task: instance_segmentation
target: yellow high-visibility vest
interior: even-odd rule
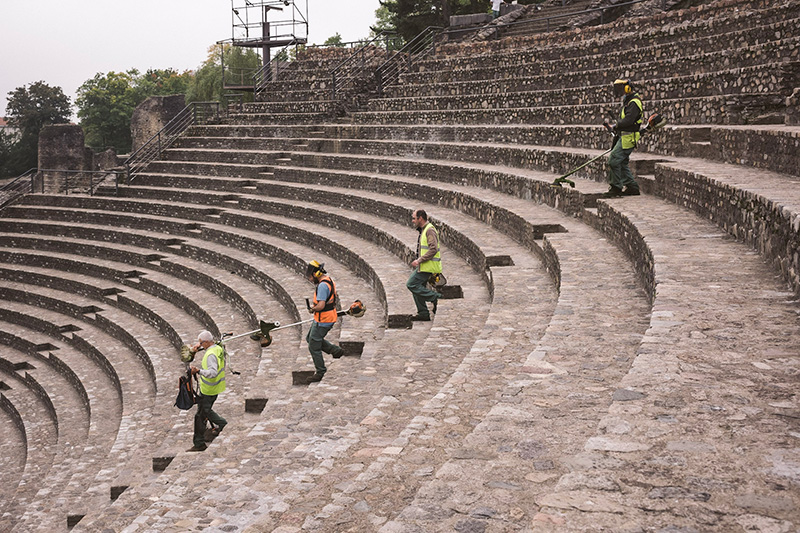
[[[641,134],[638,127],[637,131],[633,132],[623,132],[621,136],[622,148],[625,149],[635,148],[641,136]],[[644,114],[643,111],[643,104],[640,98],[637,96],[630,101],[634,101],[639,108],[640,112],[639,118],[636,122],[637,126],[641,126]],[[620,116],[621,120],[625,118],[625,106],[623,106]]]
[[[201,367],[204,371],[208,369],[208,357],[212,356],[217,358],[217,367],[219,371],[218,375],[214,378],[205,378],[202,374],[198,373],[200,385],[200,392],[204,395],[209,396],[221,394],[226,388],[225,371],[226,363],[224,349],[221,345],[216,344],[206,349],[202,360]]]
[[[435,255],[431,260],[423,261],[419,266],[419,271],[432,273],[434,274],[442,272],[441,255],[441,244],[439,239],[439,246]],[[427,235],[427,229],[432,228],[436,233],[438,238],[438,231],[429,221],[421,231],[418,243],[418,258],[426,254],[429,249]]]

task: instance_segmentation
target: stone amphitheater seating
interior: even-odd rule
[[[800,270],[798,251],[800,127],[791,124],[788,95],[798,86],[797,2],[725,1],[577,30],[444,45],[385,90],[348,116],[329,98],[331,58],[299,60],[255,102],[220,125],[194,126],[130,184],[92,196],[31,194],[0,211],[0,340],[6,351],[0,361],[0,412],[10,429],[0,462],[12,482],[1,487],[0,529],[16,531],[381,531],[794,531],[800,524],[796,439]],[[310,288],[303,275],[305,261],[324,260],[344,300],[361,298],[368,315],[344,319],[330,337],[359,348],[331,364],[323,382],[293,387],[290,371],[311,368],[302,327],[277,333],[269,349],[245,339],[234,348],[236,375],[217,405],[230,424],[204,454],[189,454],[192,415],[173,409],[174,382],[184,369],[174,352],[200,329],[241,332],[263,318],[299,321]],[[576,189],[551,187],[553,179],[606,150],[609,140],[599,123],[617,111],[607,85],[620,74],[638,80],[648,111],[661,110],[672,124],[643,140],[632,164],[645,195],[604,201],[605,173],[600,163],[576,174]],[[446,274],[463,297],[443,299],[432,323],[392,320],[415,312],[404,283],[417,238],[408,221],[413,208],[426,208],[441,231]],[[634,62],[620,47],[636,46]],[[50,474],[63,489],[43,484]]]

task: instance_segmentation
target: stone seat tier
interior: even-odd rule
[[[359,124],[426,124],[430,123],[447,124],[597,124],[614,119],[619,114],[618,103],[590,104],[531,107],[514,107],[462,109],[428,109],[356,112],[352,113],[352,122]],[[671,124],[691,125],[710,124],[720,125],[735,124],[772,114],[783,113],[785,106],[785,96],[779,93],[734,96],[730,95],[667,99],[647,99],[646,111],[661,111]]]
[[[423,168],[427,165],[456,165],[465,169],[476,168],[472,163],[482,164],[485,168],[506,169],[535,169],[565,172],[600,154],[597,149],[609,143],[610,135],[601,127],[588,132],[581,144],[592,145],[593,150],[577,150],[573,147],[526,144],[531,140],[520,137],[517,144],[494,139],[462,141],[447,141],[435,138],[429,140],[321,138],[298,139],[230,139],[224,151],[215,147],[227,144],[223,139],[197,140],[204,148],[204,159],[241,158],[243,153],[252,153],[252,157],[261,157],[261,162],[273,161],[266,169],[272,169],[276,166],[295,166],[298,161],[315,166],[330,164],[342,169],[346,162],[334,162],[329,159],[353,157],[350,163],[355,168],[367,168],[375,160],[385,168],[392,168],[391,172],[404,172],[411,168]],[[638,153],[631,165],[636,172],[652,174],[654,162],[664,160],[662,155]],[[589,168],[580,175],[590,175],[602,181],[605,175],[601,162]],[[545,134],[555,129],[545,128],[542,140],[559,141]],[[264,152],[252,150],[253,145],[272,148]],[[645,136],[641,144],[646,147],[651,137]],[[692,138],[693,133],[687,132],[681,139]],[[195,144],[188,139],[181,144]],[[528,131],[521,135],[536,136]],[[258,182],[253,181],[251,186],[258,187]]]
[[[312,100],[307,99],[298,101],[286,100],[273,101],[267,102],[263,101],[244,104],[242,113],[246,114],[288,114],[333,113],[338,107],[340,103],[336,100]]]
[[[651,61],[658,57],[681,57],[686,49],[710,52],[732,49],[793,36],[794,21],[800,16],[800,9],[794,1],[782,4],[776,3],[765,9],[732,10],[728,13],[709,18],[693,16],[674,24],[666,22],[674,16],[683,16],[676,12],[668,12],[659,17],[623,19],[614,24],[585,28],[569,32],[556,32],[542,35],[488,42],[464,49],[462,45],[442,46],[439,51],[441,55],[415,62],[412,69],[433,73],[438,70],[453,71],[463,67],[465,62],[475,67],[514,65],[584,58],[602,61],[607,57],[617,57],[619,66],[630,63],[621,52],[635,46],[637,50],[637,61]]]
[[[121,404],[115,400],[116,393],[101,404],[96,394],[106,392],[108,387],[105,380],[84,376],[90,391],[83,387],[84,383],[70,367],[61,362],[55,353],[68,360],[80,359],[84,357],[73,348],[60,342],[58,338],[48,336],[35,326],[44,322],[37,317],[46,314],[38,310],[33,310],[34,315],[19,314],[19,318],[25,318],[32,327],[26,327],[18,323],[0,322],[0,330],[3,336],[12,335],[33,345],[50,344],[54,353],[31,353],[22,358],[13,358],[14,365],[24,365],[25,372],[36,379],[46,393],[53,405],[58,426],[58,441],[47,445],[53,455],[53,462],[44,474],[47,480],[36,495],[25,495],[25,489],[18,496],[9,494],[8,499],[14,502],[17,516],[16,527],[25,529],[26,518],[24,513],[35,513],[34,509],[43,507],[47,508],[47,514],[36,519],[39,526],[49,523],[53,530],[61,529],[65,523],[69,508],[59,511],[63,501],[72,498],[73,502],[78,501],[84,494],[89,480],[83,475],[87,473],[93,475],[97,472],[85,468],[110,452],[120,422]],[[52,497],[50,492],[53,486],[59,487],[59,502],[48,502]],[[4,307],[21,307],[5,300]],[[26,411],[20,415],[27,417],[30,413]],[[91,385],[99,382],[99,389]],[[95,406],[95,412],[91,412],[91,405]]]
[[[30,376],[26,371],[14,370],[11,362],[25,358],[24,353],[6,345],[3,356],[0,360],[0,382],[5,384],[2,397],[7,407],[3,411],[10,410],[19,413],[23,427],[13,426],[18,431],[17,438],[9,434],[8,442],[12,445],[22,442],[23,448],[15,446],[6,451],[15,453],[14,459],[17,467],[4,476],[4,482],[0,491],[3,497],[0,501],[0,526],[5,531],[11,530],[24,510],[24,506],[46,482],[46,477],[56,454],[59,430],[52,401],[34,376]],[[15,429],[9,428],[8,433],[15,433]]]
[[[415,243],[413,234],[409,233],[404,237],[388,234],[365,222],[348,219],[347,214],[334,211],[319,211],[314,202],[302,205],[280,204],[242,194],[239,198],[239,210],[229,209],[219,219],[222,231],[250,236],[250,241],[288,252],[299,258],[324,255],[342,266],[334,267],[329,263],[330,272],[337,272],[346,267],[357,272],[378,292],[378,301],[386,301],[373,311],[383,318],[378,323],[384,323],[388,314],[415,314],[405,286],[408,267]],[[165,198],[175,201],[189,202],[197,199],[194,191],[206,189],[206,179],[189,176],[144,175],[140,186],[125,188],[125,198],[138,199],[142,204]],[[219,204],[217,198],[225,194],[209,191],[201,201],[205,204]],[[411,211],[405,209],[403,213],[408,220]],[[284,238],[292,235],[291,242]],[[382,265],[378,269],[371,265]]]
[[[325,122],[329,117],[328,113],[311,111],[297,113],[285,112],[263,113],[236,113],[231,115],[227,120],[234,124],[279,124],[283,123],[294,124],[311,124]]]
[[[753,50],[746,50],[747,64],[732,58],[729,52],[663,60],[637,64],[634,82],[642,94],[663,96],[674,93],[672,86],[682,86],[685,96],[697,96],[701,83],[710,75],[715,77],[716,85],[704,90],[712,94],[723,92],[734,94],[745,92],[754,93],[764,90],[761,86],[765,80],[772,80],[773,86],[793,85],[795,75],[787,70],[785,75],[781,74],[784,61],[779,60],[781,54],[789,55],[791,50],[797,51],[798,38],[793,38],[794,48],[784,40],[765,49],[763,57],[755,57]],[[540,65],[539,74],[527,75],[522,70],[476,69],[475,76],[462,80],[459,73],[454,73],[454,79],[439,71],[434,79],[427,73],[414,77],[407,77],[401,83],[387,87],[382,96],[386,98],[406,98],[428,96],[449,96],[490,95],[520,92],[554,91],[562,95],[564,102],[576,100],[569,91],[578,88],[605,87],[607,91],[612,81],[609,67],[595,68],[562,74]],[[701,78],[696,72],[701,69],[706,74]],[[692,65],[692,70],[688,72],[686,64]],[[786,68],[791,68],[793,64],[787,61]]]
[[[268,309],[275,313],[278,307],[273,299],[263,295],[264,288],[272,288],[276,283],[268,278],[250,281],[228,271],[229,264],[213,264],[215,246],[201,242],[182,241],[178,250],[174,244],[162,243],[161,250],[171,255],[161,255],[154,261],[149,251],[132,244],[136,237],[151,238],[153,234],[129,229],[122,231],[105,228],[101,231],[105,241],[114,243],[113,247],[88,244],[98,236],[98,230],[88,220],[100,221],[101,217],[87,210],[85,203],[75,199],[69,209],[42,206],[25,206],[25,217],[50,221],[46,223],[8,220],[9,230],[35,232],[40,235],[59,235],[61,239],[58,243],[37,241],[37,248],[50,250],[69,249],[91,251],[99,257],[129,260],[121,266],[109,261],[107,270],[98,273],[108,279],[122,281],[131,294],[116,295],[118,299],[150,302],[142,308],[161,312],[161,317],[143,317],[160,326],[176,348],[185,342],[193,340],[202,328],[218,332],[257,326],[258,320],[264,317]],[[72,225],[66,237],[59,221],[74,220],[76,209],[83,209],[87,222]],[[106,223],[135,225],[133,218],[113,215]],[[132,265],[139,267],[136,278],[127,281],[125,267]],[[98,268],[75,266],[75,270],[92,271]],[[217,257],[226,257],[229,251],[221,248]],[[198,255],[203,255],[202,263],[197,263]],[[9,239],[10,235],[4,235],[0,241]],[[136,289],[146,291],[146,296]]]
[[[7,511],[6,507],[13,501],[13,497],[24,474],[27,462],[27,435],[24,420],[12,401],[3,394],[0,394],[0,421],[5,429],[3,436],[3,453],[0,457],[0,465],[3,469],[5,482],[0,488],[0,512],[4,513]],[[11,380],[4,375],[1,379],[4,391],[10,386]],[[5,356],[12,356],[12,351],[6,351]]]
[[[204,268],[215,279],[228,282],[230,289],[224,291],[228,298],[251,302],[253,311],[247,311],[251,321],[268,317],[286,323],[275,302],[264,297],[263,290],[276,291],[292,322],[299,316],[297,310],[306,308],[301,295],[307,293],[306,282],[294,285],[295,291],[290,293],[283,289],[267,273],[270,267],[262,266],[266,258],[293,270],[297,275],[304,271],[309,256],[323,253],[283,240],[281,229],[292,230],[276,221],[266,225],[265,221],[236,216],[233,209],[223,211],[209,208],[208,203],[219,205],[218,195],[211,195],[207,198],[198,198],[194,190],[171,191],[161,189],[160,194],[168,200],[73,197],[69,202],[68,209],[40,208],[51,219],[65,220],[79,212],[84,214],[87,220],[102,221],[105,226],[129,228],[139,226],[155,228],[158,220],[174,234],[184,234],[180,248],[171,250],[195,261],[209,262]],[[123,232],[111,229],[104,237],[110,241],[125,240],[127,235],[138,235],[141,231],[127,229]],[[186,225],[181,216],[210,221],[189,232],[179,230],[179,225]],[[220,325],[222,331],[242,329],[246,324],[232,320]],[[377,311],[383,307],[368,295],[363,294],[369,306],[385,319],[385,314]],[[193,199],[203,201],[203,207],[176,202],[176,192],[180,192],[182,201],[189,202]],[[160,259],[161,265],[186,262],[181,256],[173,260],[166,258]],[[211,210],[217,213],[213,218],[205,218]],[[222,271],[223,267],[237,273],[232,274]],[[383,320],[376,327],[382,329]],[[344,266],[335,270],[347,270]],[[252,281],[240,278],[244,275]],[[268,236],[270,232],[279,236]],[[206,275],[198,272],[197,276]]]
[[[316,80],[312,82],[299,81],[285,82],[280,84],[281,88],[273,87],[268,91],[258,92],[258,102],[276,104],[286,102],[322,102],[330,99],[330,81]],[[246,112],[254,111],[252,103],[245,103],[242,109]]]
[[[398,86],[435,83],[504,80],[564,75],[563,87],[589,84],[605,68],[607,73],[603,81],[608,81],[608,69],[615,71],[626,63],[624,50],[598,53],[596,48],[587,42],[584,54],[576,57],[566,57],[560,54],[551,58],[544,56],[541,49],[502,52],[489,56],[431,59],[400,75]],[[700,69],[705,72],[720,71],[740,66],[747,67],[796,59],[797,38],[792,31],[798,19],[780,21],[765,27],[750,28],[731,33],[725,36],[705,36],[694,41],[689,53],[683,48],[676,48],[674,42],[666,44],[648,44],[637,49],[636,79],[657,76],[659,66],[674,75],[690,73],[679,68],[689,61],[696,64],[691,74]],[[545,79],[543,83],[557,84],[556,80],[549,81]]]
[[[279,151],[293,149],[318,150],[316,142],[328,138],[409,141],[475,143],[571,147],[607,150],[608,133],[597,125],[551,126],[487,125],[350,125],[281,126],[277,127],[221,125],[198,127],[192,130],[192,136],[180,138],[174,146],[186,148],[208,148],[235,147],[243,149],[259,149],[272,148]],[[800,152],[800,128],[780,125],[724,126],[668,126],[656,135],[647,135],[637,148],[636,159],[641,152],[680,157],[697,157],[733,164],[740,164],[788,174],[795,174],[800,165],[796,157]],[[760,146],[770,146],[766,153]]]
[[[566,108],[584,104],[605,106],[608,110],[616,110],[611,117],[618,116],[619,103],[611,100],[610,82],[607,78],[597,85],[583,87],[570,85],[539,89],[538,84],[520,85],[520,91],[511,91],[501,88],[497,91],[473,93],[468,90],[463,94],[453,88],[442,96],[428,96],[425,88],[411,92],[414,96],[395,98],[378,98],[369,101],[368,111],[378,111],[461,110],[536,107],[555,107],[560,104]],[[673,77],[662,77],[653,79],[637,78],[635,88],[646,100],[646,111],[650,107],[650,99],[661,101],[675,100],[681,97],[697,99],[724,96],[770,96],[777,93],[785,97],[790,95],[798,77],[797,72],[788,71],[784,77],[779,64],[768,64],[707,73]],[[663,110],[663,114],[669,116],[671,111]],[[484,82],[483,87],[492,85]]]
[[[183,364],[179,362],[174,347],[162,347],[157,352],[153,349],[158,340],[167,341],[161,336],[138,332],[136,339],[152,339],[144,343],[148,354],[157,353],[164,356],[154,360],[159,378],[169,384],[160,386],[158,393],[147,393],[146,383],[137,385],[126,370],[123,375],[124,398],[131,400],[140,399],[150,403],[145,406],[125,406],[122,428],[108,457],[101,454],[102,461],[94,463],[87,462],[83,465],[92,471],[80,473],[79,479],[93,483],[88,490],[73,490],[74,483],[69,485],[69,493],[75,498],[68,498],[66,485],[59,504],[74,512],[76,508],[82,513],[93,507],[102,508],[109,503],[109,492],[112,486],[127,485],[146,478],[152,467],[151,463],[152,457],[164,455],[163,446],[175,447],[174,442],[184,440],[186,429],[192,427],[183,413],[171,406],[175,396],[174,384],[183,370]],[[258,364],[245,347],[236,346],[235,367],[247,376]],[[136,332],[136,326],[119,316],[113,317],[114,309],[103,309],[102,314],[107,316],[109,322],[120,325],[128,331]],[[55,507],[51,505],[30,510],[28,518],[35,523],[42,519],[42,511],[49,518],[59,518],[53,514]],[[118,359],[124,350],[117,349],[114,360]],[[127,368],[124,363],[115,362],[116,366],[122,369]],[[231,400],[245,395],[241,392],[232,396]],[[236,384],[246,389],[246,384]],[[231,381],[238,381],[233,375]]]

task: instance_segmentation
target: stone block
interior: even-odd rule
[[[457,15],[451,16],[449,20],[450,28],[454,28],[464,26],[469,26],[481,24],[485,24],[492,21],[492,15],[488,13],[477,13],[475,14]]]
[[[364,342],[354,341],[342,341],[338,344],[344,351],[344,356],[349,357],[355,357],[360,358],[363,352]]]
[[[268,399],[266,398],[247,398],[245,401],[245,412],[250,413],[261,413],[267,405]]]
[[[441,289],[442,299],[459,299],[463,298],[463,291],[461,285],[447,285]]]
[[[408,314],[395,314],[388,316],[388,325],[387,323],[389,329],[411,329],[413,324],[411,320],[412,315]]]
[[[165,457],[154,457],[152,460],[152,467],[154,472],[163,472],[171,463],[174,459],[174,456],[167,456]]]
[[[292,385],[308,385],[307,379],[316,373],[313,371],[292,371]]]

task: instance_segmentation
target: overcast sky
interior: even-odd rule
[[[74,106],[76,90],[82,83],[99,73],[126,71],[134,67],[142,72],[150,68],[173,68],[180,71],[196,69],[206,59],[208,46],[232,36],[231,0],[0,0],[0,116],[4,116],[9,92],[19,87],[38,81],[61,88]],[[375,24],[375,11],[379,6],[378,0],[307,0],[308,14],[308,39],[310,44],[320,44],[338,31],[344,41],[352,41],[368,36],[369,26]],[[303,6],[306,0],[296,0],[297,6]],[[236,0],[236,5],[241,5],[244,0]]]

